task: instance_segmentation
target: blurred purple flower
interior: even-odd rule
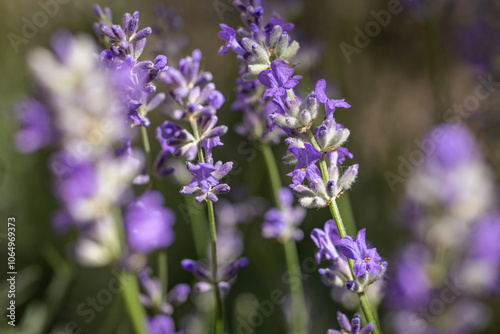
[[[171,245],[174,240],[174,234],[172,227],[175,221],[175,217],[172,211],[163,207],[163,196],[159,192],[148,190],[141,196],[129,204],[124,220],[127,238],[131,251],[135,252],[146,253],[158,249],[163,249]]]
[[[262,236],[269,239],[272,238],[284,241],[289,239],[302,240],[303,236],[303,231],[299,227],[306,215],[306,210],[300,206],[294,207],[292,206],[294,199],[292,191],[287,188],[281,188],[278,193],[280,208],[272,208],[266,212],[262,226]]]
[[[152,317],[148,317],[147,322],[147,326],[150,334],[179,334],[175,330],[175,325],[173,320],[171,317],[164,314],[159,314]]]
[[[20,124],[20,129],[16,135],[16,146],[19,151],[23,153],[31,153],[39,149],[53,144],[57,136],[53,117],[49,110],[41,103],[35,100],[24,100],[26,101],[21,101],[16,104],[16,115]]]

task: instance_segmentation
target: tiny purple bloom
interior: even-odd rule
[[[380,268],[379,263],[381,259],[375,248],[368,249],[365,240],[366,229],[362,228],[358,233],[354,242],[351,236],[346,236],[340,240],[339,247],[342,253],[347,257],[355,260],[353,270],[355,277],[359,277],[363,275],[368,271],[376,275],[380,274]]]
[[[318,151],[309,143],[305,143],[303,148],[296,146],[289,147],[289,151],[293,154],[298,161],[298,163],[295,167],[295,169],[290,173],[286,176],[291,176],[294,185],[300,185],[303,181],[306,176],[308,180],[313,180],[321,177],[321,174],[318,168],[315,164],[323,155]]]
[[[334,220],[330,219],[324,223],[324,229],[316,228],[311,232],[311,238],[316,245],[320,249],[316,252],[315,257],[318,264],[319,264],[323,256],[328,260],[333,260],[339,257],[339,254],[336,247],[338,246],[340,241],[340,237]]]
[[[204,194],[210,190],[210,186],[215,186],[219,184],[219,180],[211,174],[217,170],[213,165],[206,163],[200,163],[197,165],[187,162],[186,166],[189,172],[193,175],[193,179],[189,185],[189,187],[199,187]]]
[[[272,97],[278,97],[282,96],[286,94],[286,89],[291,89],[297,85],[299,80],[302,76],[293,76],[294,70],[287,65],[285,61],[279,59],[275,60],[271,63],[271,69],[262,71],[258,76],[259,81],[268,88],[264,93],[263,98]]]
[[[223,30],[218,33],[219,38],[224,40],[227,42],[221,46],[218,52],[219,55],[223,55],[227,53],[231,49],[237,54],[243,56],[247,52],[242,48],[240,44],[236,39],[236,33],[234,29],[230,27],[225,24],[220,24],[220,28]]]
[[[323,78],[316,83],[315,90],[317,100],[325,105],[326,113],[328,118],[332,117],[336,107],[346,108],[350,108],[352,106],[343,100],[345,99],[334,100],[336,99],[328,99],[325,92],[326,86],[326,82]]]

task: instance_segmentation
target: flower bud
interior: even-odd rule
[[[358,172],[359,165],[357,164],[356,164],[351,166],[346,170],[342,176],[339,181],[339,187],[341,191],[348,190],[354,182],[357,176]]]

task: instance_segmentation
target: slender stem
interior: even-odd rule
[[[147,334],[148,332],[146,325],[146,313],[139,299],[139,288],[137,278],[133,273],[123,270],[120,275],[121,292],[124,299],[126,308],[130,317],[136,334]],[[123,226],[122,216],[119,207],[113,207],[113,213],[116,229],[122,249],[124,249],[126,244],[125,232]]]
[[[146,315],[144,309],[141,304],[139,298],[139,288],[136,276],[133,274],[126,271],[123,271],[120,276],[122,276],[120,280],[122,285],[121,289],[122,295],[124,299],[127,310],[130,317],[136,334],[146,334],[149,332],[146,328],[146,321],[145,323]]]
[[[373,331],[374,334],[381,334],[382,332],[378,323],[377,319],[372,311],[370,304],[366,295],[364,292],[361,292],[358,294],[360,299],[361,305],[368,323],[372,323],[376,326],[375,327]]]
[[[162,287],[162,296],[166,296],[168,289],[168,256],[167,252],[164,248],[163,250],[159,250],[157,257],[158,265],[158,274]]]
[[[143,146],[144,151],[146,156],[146,167],[147,173],[149,177],[148,188],[154,188],[154,180],[153,171],[151,150],[148,132],[147,131],[147,127],[141,125],[141,135]],[[168,267],[167,250],[160,250],[157,255],[158,267],[158,274],[160,281],[162,285],[162,292],[164,296],[167,292],[168,286]]]
[[[301,274],[298,255],[295,241],[292,238],[284,243],[284,250],[289,278],[296,277],[298,276],[297,284],[293,290],[291,287],[292,311],[292,333],[297,334],[303,334],[307,333],[307,315],[304,298]],[[280,208],[280,202],[278,196],[278,192],[282,188],[280,174],[273,154],[272,149],[269,145],[262,145],[262,150],[269,175],[276,207]]]
[[[149,188],[153,188],[154,187],[154,183],[153,176],[151,150],[147,128],[144,126],[140,126],[141,130],[141,135],[143,146],[145,152],[146,158],[146,170],[149,177],[149,181],[148,184]]]
[[[214,295],[216,306],[215,305],[214,326],[214,334],[224,334],[223,323],[223,305],[218,285],[218,279],[217,274],[218,270],[217,265],[217,241],[216,228],[213,204],[210,200],[207,201],[209,223],[210,227],[210,240],[211,246],[212,268],[212,276]],[[203,153],[200,143],[200,138],[197,124],[195,119],[191,119],[190,122],[195,139],[198,143],[198,158],[200,163],[204,163],[205,159]]]
[[[276,163],[274,157],[272,149],[269,145],[262,145],[262,150],[269,175],[273,194],[275,203],[278,208],[280,206],[280,202],[278,197],[278,193],[282,186],[281,183],[281,179],[279,171]]]
[[[216,239],[217,241],[216,232],[215,219],[214,215],[213,204],[211,201],[207,201],[209,222],[210,222],[211,247],[212,259],[212,278],[214,285],[214,296],[216,304],[215,312],[214,333],[217,334],[223,334],[223,305],[221,299],[220,292],[218,287],[217,266],[217,258]]]
[[[199,258],[204,257],[206,251],[206,247],[207,239],[206,241],[207,231],[205,227],[206,222],[203,215],[198,210],[196,207],[193,207],[193,202],[191,198],[185,196],[185,201],[190,221],[196,253]]]
[[[367,320],[375,325],[374,334],[380,334],[381,332],[378,322],[371,308],[367,298],[363,291],[362,293],[358,293],[360,300],[361,306]],[[340,238],[344,238],[347,234],[339,209],[335,200],[332,200],[329,205],[330,212],[335,221],[337,229],[339,233]],[[325,157],[320,158],[320,168],[322,176],[325,183],[328,182],[328,171]],[[312,144],[320,152],[319,146],[311,130],[308,130],[307,133]],[[354,260],[347,258],[352,276],[356,279],[353,273],[353,266]]]
[[[307,323],[308,319],[303,296],[304,296],[302,282],[301,270],[300,270],[298,254],[295,241],[293,239],[289,239],[284,244],[284,248],[290,280],[293,277],[297,277],[300,279],[296,280],[301,283],[291,288],[291,295],[292,309],[294,313],[292,319],[293,333],[296,334],[302,333],[303,334],[307,333]]]

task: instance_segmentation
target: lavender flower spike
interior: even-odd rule
[[[367,272],[377,275],[380,275],[380,267],[379,262],[382,260],[375,248],[368,249],[365,240],[366,229],[364,228],[359,231],[355,240],[353,241],[352,237],[348,236],[344,237],[339,243],[339,247],[342,253],[347,257],[355,260],[353,268],[354,277],[359,277],[363,275]]]

